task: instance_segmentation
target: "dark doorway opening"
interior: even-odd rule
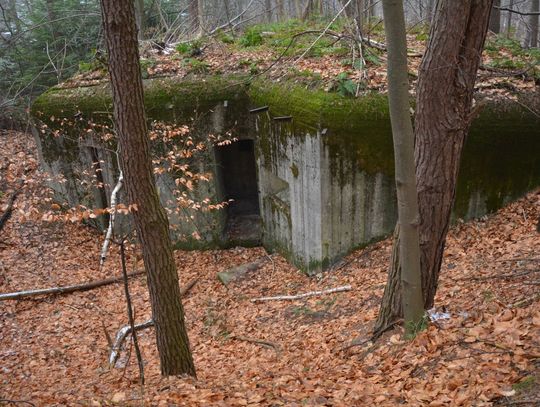
[[[261,236],[261,225],[255,156],[253,140],[241,140],[230,144],[216,147],[216,156],[223,200],[232,200],[227,208],[227,220],[224,233],[227,240],[234,244],[259,244]]]

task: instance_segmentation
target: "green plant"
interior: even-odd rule
[[[202,44],[201,40],[197,40],[193,41],[180,43],[176,46],[176,50],[181,54],[188,55],[192,55],[201,48]]]
[[[536,378],[533,376],[527,376],[523,378],[518,382],[513,384],[512,387],[517,393],[523,392],[529,389],[533,388],[536,382]]]
[[[259,25],[247,28],[244,34],[240,39],[240,44],[245,47],[250,47],[262,45],[263,41],[263,37],[261,33],[262,31]]]
[[[221,30],[217,30],[219,31],[216,34],[216,38],[220,41],[226,44],[233,44],[235,41],[233,37],[229,34],[226,33]]]
[[[349,77],[348,72],[341,72],[336,78],[336,88],[338,93],[344,97],[349,96],[355,96],[356,90],[356,85]]]
[[[411,323],[411,321],[407,327],[406,325],[406,332],[410,332],[405,336],[406,339],[411,340],[415,338],[418,333],[424,330],[428,327],[429,322],[429,318],[427,314],[424,314],[424,315],[420,321],[416,323]]]
[[[209,66],[206,62],[198,60],[199,59],[193,58],[186,58],[183,62],[186,67],[187,67],[189,72],[192,73],[200,74],[207,73],[209,70]]]

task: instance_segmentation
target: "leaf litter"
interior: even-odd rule
[[[434,321],[412,341],[403,341],[401,328],[393,329],[373,344],[368,341],[384,287],[392,243],[389,238],[348,255],[338,268],[310,279],[275,253],[247,278],[224,285],[215,277],[218,272],[268,256],[263,248],[235,248],[227,250],[179,251],[175,253],[181,283],[200,279],[183,301],[198,378],[161,378],[153,328],[138,332],[145,365],[146,385],[141,390],[135,358],[127,344],[117,368],[108,368],[109,347],[105,332],[112,337],[127,321],[121,283],[85,292],[0,303],[0,399],[26,400],[38,405],[99,405],[272,406],[351,406],[374,405],[486,406],[511,400],[538,401],[540,355],[539,236],[535,226],[540,216],[540,191],[534,191],[492,215],[466,223],[458,222],[449,233],[434,312],[449,314],[449,318]],[[120,275],[119,249],[113,246],[105,267],[100,272],[99,259],[102,237],[97,231],[77,223],[45,222],[38,216],[28,216],[51,205],[51,191],[44,185],[45,176],[37,168],[36,149],[30,134],[3,131],[0,137],[0,211],[5,211],[10,194],[21,179],[24,183],[12,216],[0,234],[0,293],[78,283]],[[152,316],[144,276],[129,281],[137,322],[145,321]],[[351,285],[353,290],[294,301],[250,302],[255,297],[295,294],[340,286]],[[135,269],[143,265],[136,246],[128,249],[128,263]],[[521,389],[531,382],[532,394]],[[355,340],[364,345],[347,347]]]

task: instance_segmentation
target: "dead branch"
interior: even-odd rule
[[[526,261],[530,261],[534,262],[536,261],[540,261],[540,257],[524,257],[520,258],[504,259],[499,259],[495,261],[500,262],[511,262]]]
[[[270,341],[253,338],[243,336],[233,335],[228,338],[232,339],[252,343],[260,345],[264,347],[274,349],[278,353],[280,349],[279,345],[275,343]]]
[[[122,171],[120,171],[118,180],[116,185],[111,194],[111,203],[110,201],[111,211],[109,220],[109,224],[104,242],[102,248],[100,259],[100,270],[103,266],[106,258],[109,245],[112,237],[115,219],[117,199],[117,195],[123,185],[123,175]]]
[[[139,331],[150,327],[154,325],[153,319],[150,319],[142,323],[134,325],[132,331],[132,327],[130,325],[126,325],[119,329],[115,338],[114,344],[113,344],[109,358],[109,367],[114,367],[120,355],[121,347],[127,335],[133,332]]]
[[[19,400],[3,399],[4,398],[0,399],[0,403],[15,404],[22,404],[29,405],[35,407],[36,407],[34,403],[24,400]]]
[[[11,216],[13,209],[14,202],[21,191],[21,185],[14,191],[9,199],[7,208],[0,218],[0,231],[1,231]]]
[[[98,281],[67,286],[55,287],[43,289],[29,290],[22,291],[3,294],[0,294],[0,301],[9,300],[18,300],[41,295],[60,294],[66,294],[81,291],[86,291],[103,286],[122,282],[123,277],[113,277]],[[128,274],[128,277],[135,277],[146,273],[144,270]]]
[[[127,335],[153,326],[154,324],[153,318],[142,323],[138,324],[132,326],[128,324],[120,328],[117,333],[113,344],[111,347],[111,352],[109,358],[109,366],[110,368],[114,367],[120,355],[121,348],[124,341]],[[199,278],[195,278],[188,283],[185,287],[180,289],[180,294],[182,298],[185,297],[197,282]]]
[[[325,34],[329,29],[331,26],[351,2],[353,0],[348,0],[346,3],[339,11],[334,17],[331,21],[321,33],[315,40],[295,61],[295,63],[296,63],[304,57],[313,47]]]
[[[523,16],[540,16],[540,12],[524,12],[517,10],[511,8],[494,6],[494,8],[498,9],[501,11],[505,11]]]
[[[269,297],[265,297],[255,298],[250,301],[254,302],[258,302],[286,300],[294,300],[306,298],[321,295],[334,293],[348,291],[352,290],[352,286],[348,285],[338,287],[324,290],[308,292],[306,293],[295,295],[286,295]]]
[[[534,273],[536,273],[540,272],[540,270],[523,270],[525,271],[520,271],[512,273],[506,273],[496,274],[488,276],[478,276],[468,277],[460,279],[461,280],[485,281],[487,280],[494,279],[508,279],[520,277]]]
[[[510,308],[517,308],[521,307],[526,306],[540,299],[540,293],[537,295],[523,299],[514,303],[510,305]]]
[[[133,309],[129,289],[127,268],[125,258],[125,250],[124,241],[122,241],[120,246],[121,258],[122,272],[124,289],[126,300],[127,311],[129,324],[132,334],[132,339],[135,350],[138,363],[140,378],[140,382],[143,386],[145,381],[144,371],[144,367],[137,336],[136,333],[133,313]]]

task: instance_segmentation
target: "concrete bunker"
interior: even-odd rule
[[[259,192],[256,165],[254,139],[242,139],[228,144],[215,146],[216,168],[216,179],[222,200],[228,203],[225,209],[226,217],[224,232],[224,239],[229,242],[237,242],[245,244],[261,244],[261,221],[259,199]]]
[[[213,211],[196,211],[185,207],[178,213],[175,202],[175,192],[178,188],[174,174],[164,173],[156,176],[161,201],[168,210],[173,240],[178,248],[204,248],[262,244],[267,250],[280,252],[295,265],[308,273],[315,273],[330,266],[353,249],[388,235],[393,230],[397,216],[393,169],[392,139],[386,96],[375,93],[355,100],[334,94],[310,90],[286,83],[255,82],[245,87],[237,78],[207,77],[202,80],[154,79],[145,82],[145,101],[149,119],[184,124],[194,123],[190,133],[196,141],[208,142],[209,135],[227,134],[239,142],[216,145],[206,150],[193,165],[209,176],[209,181],[188,192],[191,200],[217,203],[232,199],[231,205]],[[467,219],[488,214],[540,184],[540,155],[532,153],[540,150],[540,120],[521,106],[529,101],[490,101],[473,124],[464,148],[453,217]],[[114,157],[109,152],[115,147],[100,148],[99,142],[82,133],[53,137],[35,130],[42,167],[53,175],[60,174],[68,181],[51,185],[57,193],[57,199],[73,206],[99,207],[104,194],[108,200],[118,172]],[[94,121],[111,119],[102,113],[112,111],[112,104],[107,84],[69,89],[53,88],[38,98],[32,108],[33,115],[54,130],[57,123],[49,118],[83,116]],[[105,194],[83,188],[89,162],[87,145],[95,148],[102,163]],[[153,148],[156,152],[160,147],[154,143]],[[192,122],[193,117],[204,118]]]

